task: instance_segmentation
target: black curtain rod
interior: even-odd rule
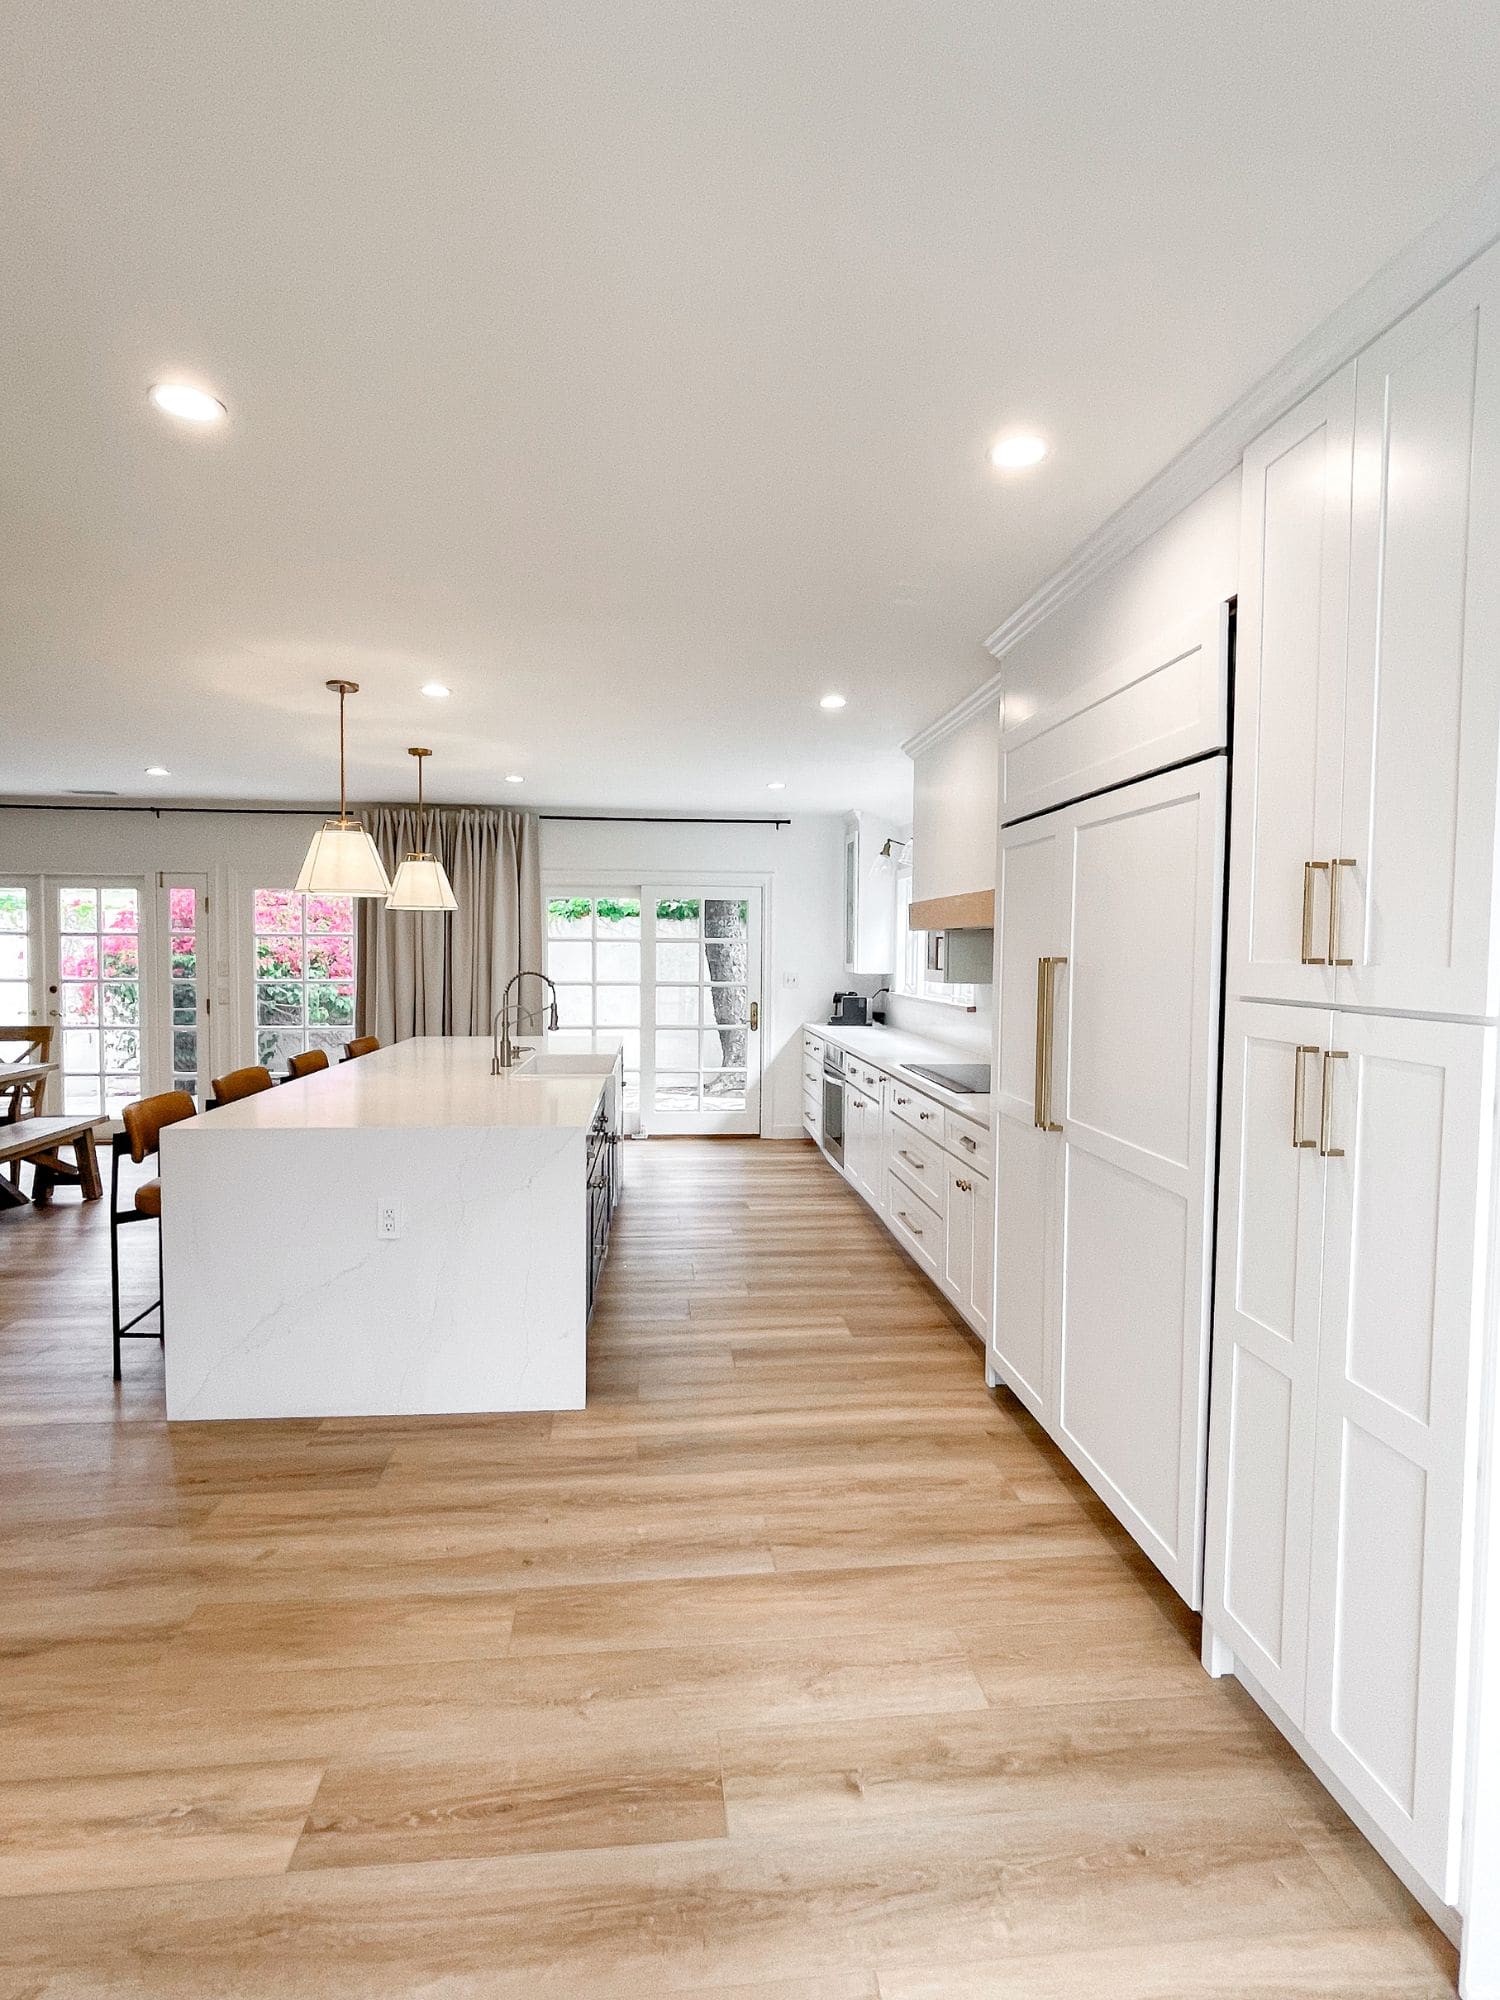
[[[13,810],[131,812],[152,814],[159,818],[166,814],[196,814],[262,817],[266,816],[327,817],[330,809],[317,807],[231,806],[177,806],[125,801],[81,800],[77,801],[0,801],[0,811]],[[741,825],[780,828],[791,823],[789,819],[758,816],[685,816],[634,814],[575,814],[542,812],[536,815],[542,821],[577,823],[634,823],[690,825]],[[525,810],[517,807],[496,806],[497,810]],[[440,804],[430,809],[440,811],[446,809]]]

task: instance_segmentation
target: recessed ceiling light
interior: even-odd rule
[[[505,780],[509,784],[520,784],[524,782],[524,778],[522,774],[514,773],[508,773]]]
[[[1015,433],[1002,438],[995,443],[990,454],[992,463],[997,469],[1008,470],[1026,469],[1034,466],[1047,456],[1049,447],[1046,441],[1037,435],[1028,433]]]
[[[452,692],[448,686],[434,681],[422,685],[419,692],[427,698],[436,700],[448,698]]]
[[[785,789],[785,781],[769,781],[766,788],[773,791],[777,791]]]
[[[208,424],[219,422],[227,416],[226,406],[211,394],[186,384],[165,382],[152,385],[148,398],[154,406],[165,414],[193,423]]]
[[[846,705],[846,699],[842,694],[831,693],[821,697],[820,706],[826,710],[835,710],[840,709]]]
[[[171,776],[170,771],[165,767],[154,765],[146,768],[145,775],[159,778]]]

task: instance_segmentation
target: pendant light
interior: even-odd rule
[[[418,788],[418,851],[406,854],[398,866],[386,907],[391,910],[451,912],[457,909],[456,899],[441,861],[425,849],[425,808],[423,792],[423,760],[432,754],[431,749],[412,747],[407,754],[417,760]]]
[[[324,684],[339,695],[340,797],[338,818],[326,821],[313,837],[296,884],[297,892],[358,897],[388,896],[391,886],[375,845],[366,829],[347,813],[345,778],[345,702],[348,695],[358,692],[358,683],[335,678]]]

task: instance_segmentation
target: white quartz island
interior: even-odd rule
[[[595,1054],[528,1049],[521,1065],[494,1078],[488,1039],[418,1037],[170,1127],[162,1135],[167,1416],[175,1420],[561,1410],[583,1407],[590,1278],[608,1225],[620,1097],[619,1054],[601,1037]]]

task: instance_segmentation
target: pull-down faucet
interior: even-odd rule
[[[547,974],[540,972],[529,972],[523,969],[515,974],[506,985],[499,1008],[492,1024],[494,1047],[491,1074],[497,1077],[516,1063],[517,1050],[510,1033],[510,994],[517,983],[528,977],[539,979],[551,990],[552,998],[547,1013],[546,1028],[555,1032],[559,1025],[556,986]],[[517,1008],[517,1027],[525,1011],[537,1014],[538,1009],[526,1010]]]

